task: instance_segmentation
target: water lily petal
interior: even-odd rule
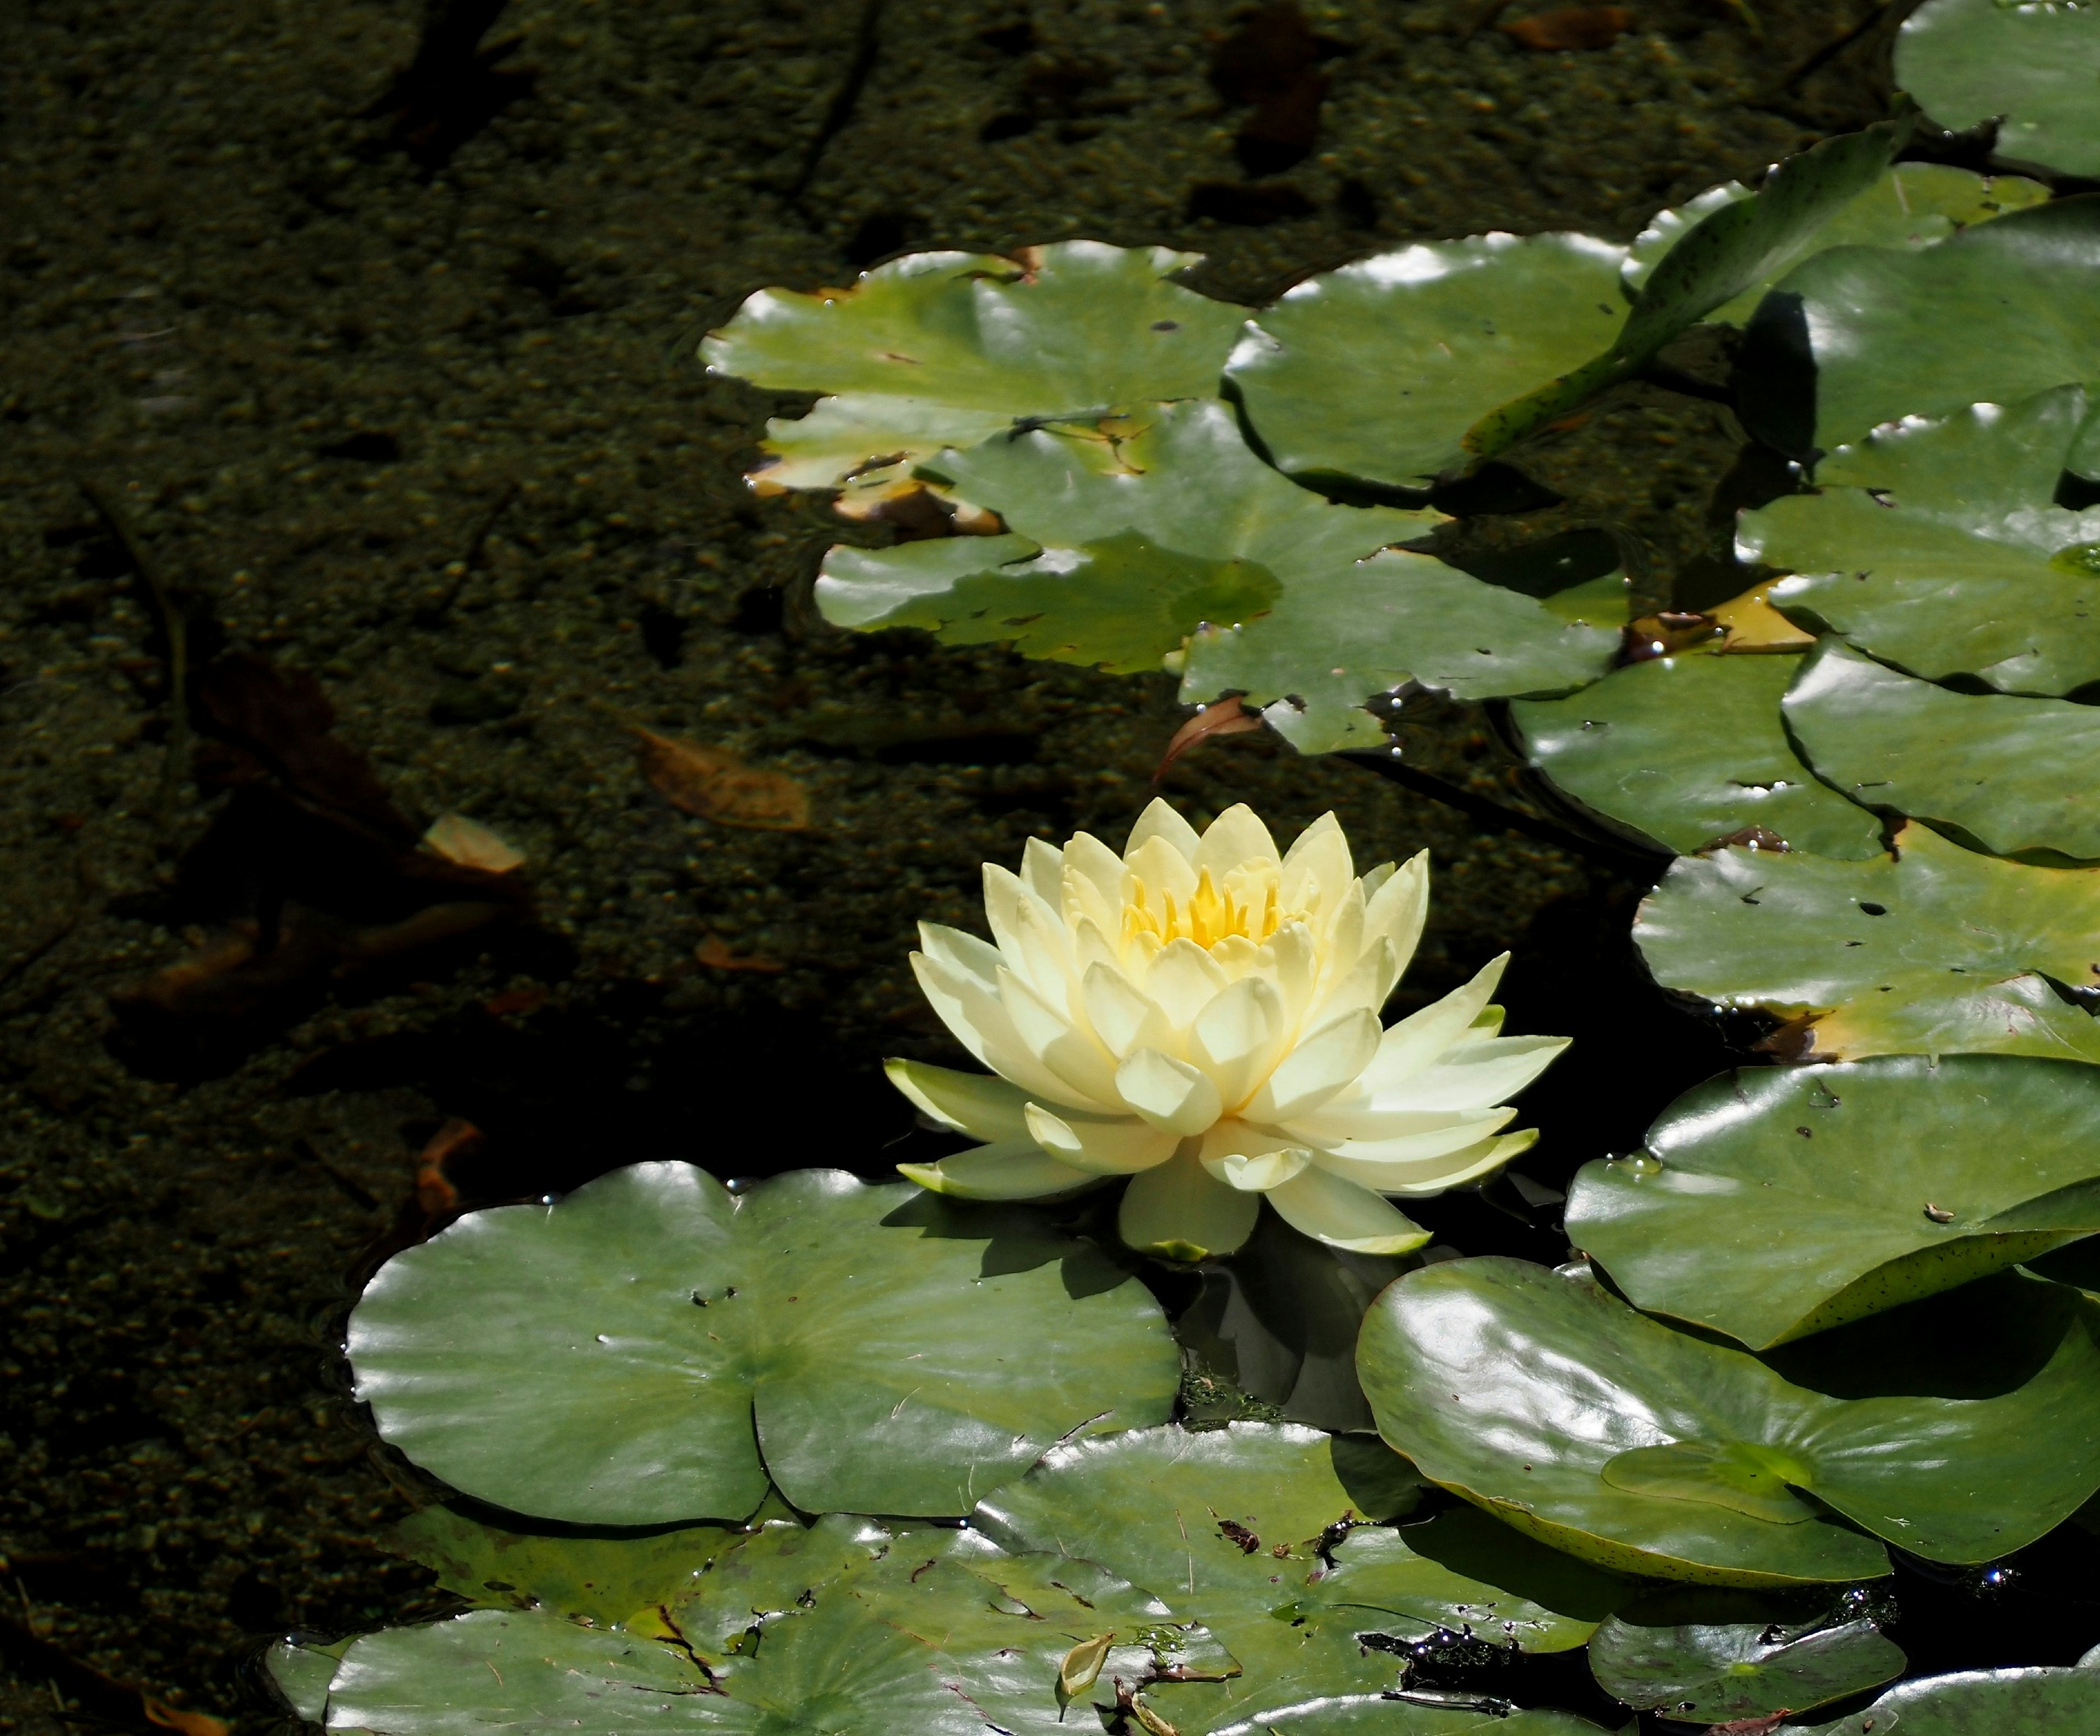
[[[1081,1101],[1109,1109],[1115,1103],[1114,1060],[1090,1030],[1082,1028],[1038,995],[1015,971],[1001,970],[999,996],[1018,1037],[1029,1053],[1062,1084],[1046,1093],[1052,1100],[1064,1102]]]
[[[1123,858],[1128,863],[1141,847],[1156,838],[1166,841],[1186,863],[1193,865],[1202,840],[1193,827],[1162,797],[1155,797],[1143,811],[1129,835]],[[1188,884],[1194,885],[1193,866]]]
[[[1202,833],[1193,861],[1199,872],[1207,868],[1215,882],[1222,886],[1231,871],[1257,859],[1276,860],[1280,854],[1268,828],[1249,806],[1243,803],[1232,806],[1217,815]]]
[[[1233,1252],[1244,1243],[1258,1219],[1260,1196],[1234,1190],[1214,1179],[1193,1156],[1183,1153],[1132,1178],[1118,1211],[1118,1228],[1122,1239],[1133,1248],[1188,1262]]]
[[[907,1059],[893,1058],[885,1062],[885,1072],[893,1084],[924,1114],[949,1127],[987,1142],[1022,1140],[1029,1137],[1025,1107],[1028,1094],[1008,1080],[993,1076],[968,1073]]]
[[[1203,1161],[1206,1170],[1215,1178],[1240,1191],[1265,1193],[1292,1179],[1312,1162],[1312,1154],[1301,1146],[1287,1146],[1268,1151],[1253,1154],[1231,1152]]]
[[[1384,1136],[1335,1139],[1325,1111],[1293,1122],[1284,1130],[1325,1153],[1369,1164],[1411,1164],[1439,1159],[1491,1137],[1517,1115],[1515,1107],[1499,1107],[1486,1115],[1446,1111],[1428,1112],[1409,1118],[1424,1124],[1410,1130],[1396,1130]],[[1377,1120],[1391,1128],[1404,1118],[1397,1115],[1361,1118],[1365,1124]],[[1367,1177],[1358,1177],[1368,1186],[1379,1185]]]
[[[1523,1129],[1514,1133],[1489,1138],[1436,1160],[1412,1164],[1359,1164],[1337,1153],[1315,1152],[1313,1160],[1317,1165],[1383,1194],[1407,1197],[1428,1197],[1478,1182],[1502,1168],[1537,1143],[1537,1129]]]
[[[942,925],[922,922],[918,925],[921,947],[925,955],[981,982],[987,989],[995,989],[1000,956],[996,948],[966,932]]]
[[[1115,1071],[1114,1085],[1123,1103],[1156,1129],[1185,1137],[1202,1133],[1218,1120],[1224,1107],[1216,1088],[1199,1068],[1148,1047],[1133,1051]]]
[[[1330,910],[1354,879],[1353,865],[1347,840],[1337,818],[1330,812],[1322,815],[1299,835],[1282,860],[1279,895],[1286,908]]]
[[[1115,965],[1098,961],[1088,966],[1082,984],[1081,1000],[1085,1015],[1096,1036],[1118,1062],[1140,1045],[1157,1047],[1171,1040],[1173,1027],[1154,1002],[1140,992]]]
[[[1243,1102],[1273,1064],[1289,1031],[1280,995],[1271,983],[1260,976],[1245,976],[1215,996],[1196,1018],[1191,1031],[1194,1058],[1215,1084],[1223,1102],[1229,1106]]]
[[[1030,1137],[1062,1163],[1095,1175],[1137,1173],[1167,1160],[1175,1152],[1179,1136],[1158,1131],[1135,1116],[1105,1120],[1060,1116],[1032,1102],[1026,1107],[1026,1124]]]
[[[1375,887],[1368,876],[1364,882],[1365,897],[1365,943],[1367,948],[1380,938],[1390,943],[1396,960],[1395,980],[1410,960],[1419,941],[1429,903],[1429,853],[1424,850]]]
[[[1158,1005],[1171,1026],[1177,1030],[1187,1028],[1216,994],[1228,986],[1225,974],[1211,957],[1207,949],[1185,938],[1171,941],[1154,956],[1142,981],[1143,992]]]
[[[1380,1099],[1402,1091],[1416,1076],[1431,1066],[1458,1040],[1471,1023],[1489,1002],[1509,961],[1506,952],[1486,964],[1470,982],[1384,1031],[1377,1058],[1364,1070],[1362,1089]]]
[[[1266,1195],[1286,1221],[1302,1233],[1334,1247],[1364,1254],[1392,1255],[1408,1252],[1428,1243],[1432,1233],[1417,1226],[1380,1195],[1317,1167],[1309,1167]]]
[[[1001,995],[950,965],[922,952],[911,956],[915,974],[930,1005],[955,1037],[982,1064],[1022,1088],[1030,1097],[1097,1111],[1107,1108],[1110,1100],[1093,1097],[1068,1084],[1039,1058],[1017,1029]]]
[[[1145,906],[1155,917],[1163,918],[1170,899],[1177,907],[1185,906],[1198,886],[1197,872],[1172,841],[1155,836],[1126,852],[1127,873],[1144,888]]]
[[[1378,1052],[1381,1031],[1375,1015],[1361,1009],[1344,1014],[1303,1039],[1279,1064],[1246,1104],[1246,1120],[1268,1125],[1282,1125],[1296,1115],[1319,1107],[1348,1088]]]
[[[1425,1109],[1485,1107],[1517,1093],[1540,1074],[1569,1045],[1570,1039],[1542,1036],[1491,1038],[1465,1045],[1447,1054],[1436,1065],[1410,1081],[1405,1090],[1409,1103]]]
[[[1052,910],[1061,909],[1064,851],[1043,839],[1030,837],[1024,846],[1021,878],[1031,893]]]
[[[1074,879],[1082,880],[1111,906],[1119,906],[1125,865],[1121,856],[1090,833],[1080,832],[1067,842],[1063,851],[1063,890],[1069,898]]]
[[[1051,1008],[1065,1010],[1070,991],[1068,942],[1061,917],[1051,914],[1018,877],[993,864],[983,865],[984,899],[987,921],[1002,958]]]
[[[1101,1177],[1063,1164],[1039,1149],[1031,1140],[1016,1143],[1005,1142],[951,1155],[933,1164],[899,1164],[898,1172],[929,1190],[963,1199],[982,1200],[1034,1199],[1054,1197],[1074,1192],[1099,1183]]]

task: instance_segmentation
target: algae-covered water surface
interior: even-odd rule
[[[2031,50],[1944,0],[29,0],[6,24],[0,363],[0,1731],[90,1725],[214,1735],[295,1718],[417,1735],[493,1723],[624,1728],[635,1705],[713,1729],[1776,1729],[1786,1712],[1851,1732],[1899,1676],[2032,1668],[1883,1714],[1925,1729],[2073,1730],[2085,1712],[2093,1541],[2085,711],[2100,366],[2085,113],[2054,83],[1992,71],[2092,59],[2090,7]],[[1089,833],[1122,852],[1148,965],[1160,948],[1266,947],[1293,925],[1348,954],[1255,1038],[1171,1045],[1096,993],[1083,1018],[1119,1084],[1040,1068],[1048,1039],[942,975],[986,931],[986,864],[1021,868],[1044,911]],[[852,320],[903,282],[1017,309],[1063,268],[1189,299],[1145,329],[1198,348],[1196,385],[1094,400],[911,402],[922,421],[814,437],[875,356],[920,367]],[[557,1341],[673,1329],[640,1313],[600,1331],[561,1312],[614,1269],[737,1349],[719,1412],[622,1384],[540,1389]],[[1400,1103],[1318,1044],[1419,1014],[1433,1048],[1509,1071]],[[1333,613],[1336,573],[1467,586],[1413,606],[1401,649],[1358,691],[1358,617]],[[1092,291],[999,364],[1100,373],[1121,289]],[[988,895],[1011,956],[1079,984],[1100,961],[1083,934],[1050,965],[999,877]],[[878,1363],[960,1358],[945,1433],[911,1434],[920,1389]],[[1215,881],[1148,905],[1141,847],[1185,853]],[[765,307],[845,322],[829,360],[804,364]],[[1276,849],[1331,814],[1348,860],[1324,879]],[[1462,272],[1449,332],[1379,298]],[[1202,541],[1270,488],[1284,501],[1261,546]],[[1070,528],[1088,489],[1167,504]],[[503,1645],[549,1672],[483,1704]],[[830,1301],[844,1343],[796,1337],[803,1294]],[[1386,422],[1480,400],[1447,430],[1389,439]],[[1977,1473],[1959,1490],[1921,1469],[1933,1439]]]

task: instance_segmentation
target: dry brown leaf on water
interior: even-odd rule
[[[211,1715],[179,1709],[151,1696],[141,1696],[145,1716],[151,1723],[179,1733],[179,1736],[231,1736],[232,1726],[227,1721]]]
[[[810,824],[810,802],[805,786],[783,773],[752,767],[727,749],[659,735],[638,727],[633,731],[641,744],[638,758],[645,777],[667,800],[682,811],[722,824],[758,829],[788,831],[806,829]]]
[[[1723,629],[1727,636],[1722,650],[1736,654],[1804,652],[1815,643],[1815,636],[1793,624],[1771,603],[1767,593],[1773,581],[1767,580],[1710,611],[1712,619]]]
[[[1259,711],[1246,711],[1238,696],[1233,695],[1203,708],[1181,726],[1171,737],[1153,777],[1156,784],[1180,758],[1211,737],[1251,731],[1263,728],[1266,720]]]
[[[1630,9],[1615,7],[1566,6],[1536,15],[1502,22],[1498,29],[1525,48],[1546,51],[1607,48],[1634,24],[1634,15]]]
[[[454,864],[499,874],[506,873],[523,865],[527,858],[492,829],[457,813],[448,812],[441,816],[422,834],[422,846]]]

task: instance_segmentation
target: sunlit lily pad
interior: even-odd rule
[[[836,1170],[795,1171],[735,1197],[691,1165],[664,1161],[615,1171],[552,1206],[507,1206],[473,1213],[382,1267],[351,1317],[348,1347],[360,1396],[372,1405],[382,1437],[466,1495],[543,1519],[634,1525],[751,1513],[773,1480],[801,1510],[958,1514],[1074,1429],[1144,1426],[1167,1415],[1178,1381],[1178,1354],[1151,1297],[1093,1252],[897,1186],[867,1186]]]
[[[1984,404],[1939,420],[1906,419],[1834,452],[1816,466],[1817,493],[1785,497],[1740,517],[1737,547],[1742,558],[1792,572],[1768,588],[1770,599],[1792,618],[1832,629],[1871,654],[1930,679],[1966,673],[2009,692],[2058,695],[2100,678],[2100,510],[2071,512],[2053,504],[2061,474],[2088,407],[2085,391],[2071,385],[2005,409]]]
[[[1930,0],[1905,20],[1896,44],[1896,80],[1942,127],[1959,130],[1996,119],[1996,152],[2008,161],[2042,165],[2067,174],[2100,177],[2100,104],[2093,95],[2100,82],[2100,12],[2075,0]]]
[[[1213,1736],[1603,1736],[1600,1727],[1570,1712],[1549,1709],[1506,1708],[1499,1703],[1459,1693],[1447,1696],[1449,1703],[1436,1703],[1431,1696],[1343,1695],[1323,1697],[1262,1714],[1217,1730]]]
[[[834,549],[817,584],[818,602],[829,621],[862,629],[915,625],[961,642],[1009,638],[1035,655],[1135,669],[1185,653],[1183,696],[1206,701],[1238,690],[1304,752],[1379,744],[1383,733],[1362,704],[1410,678],[1467,697],[1564,691],[1602,674],[1618,641],[1613,632],[1562,622],[1534,599],[1481,581],[1431,557],[1388,546],[1424,536],[1440,520],[1432,513],[1334,505],[1291,484],[1247,450],[1229,409],[1213,400],[1154,408],[1129,419],[1046,429],[943,455],[926,467],[1005,519],[1010,535],[911,542],[884,550]]]
[[[1801,232],[1759,281],[1705,316],[1709,321],[1740,325],[1779,278],[1811,253],[1830,246],[1861,245],[1915,250],[1945,240],[1964,227],[2046,200],[2049,189],[2038,182],[2013,175],[1988,176],[1948,165],[1910,161],[1893,166],[1864,191],[1831,212],[1820,226]],[[1711,188],[1683,205],[1659,213],[1632,244],[1621,272],[1627,288],[1638,290],[1657,263],[1685,232],[1716,210],[1754,197],[1741,183],[1728,182]]]
[[[2100,709],[2055,699],[1958,693],[1888,667],[1831,640],[1811,654],[1780,705],[1788,726],[1820,776],[1864,806],[1940,824],[2001,855],[2045,851],[2072,861],[2100,858],[2100,790],[2092,778],[2100,758]]]
[[[2100,872],[2030,867],[1969,851],[1914,824],[1897,834],[1898,855],[1855,863],[1733,848],[1676,862],[1642,907],[1634,935],[1657,982],[1731,1008],[1764,1009],[1802,1023],[1790,1052],[1802,1058],[1844,1059],[1885,1054],[2001,1053],[2100,1062],[2100,1024],[2050,985],[2086,986],[2100,981]]]
[[[2010,1668],[1924,1677],[1898,1684],[1864,1710],[1829,1722],[1806,1726],[1789,1723],[1776,1736],[1796,1736],[1805,1729],[1820,1736],[2071,1736],[2100,1726],[2100,1669]]]
[[[1833,248],[1813,256],[1785,277],[1746,329],[1745,371],[1752,375],[1784,376],[1802,343],[1814,369],[1814,431],[1780,425],[1770,410],[1751,405],[1760,430],[1787,450],[1832,449],[1900,416],[1947,416],[1980,401],[2009,404],[2066,383],[2100,378],[2100,197],[2083,195],[2012,213],[1916,253],[1871,246]]]
[[[1586,1165],[1573,1185],[1565,1215],[1568,1233],[1639,1308],[1701,1324],[1761,1349],[1950,1288],[2100,1230],[2099,1071],[2081,1065],[2002,1056],[1950,1056],[1936,1062],[1906,1056],[1825,1067],[1742,1070],[1705,1083],[1679,1098],[1651,1129],[1644,1153]]]
[[[804,294],[769,289],[748,298],[731,322],[703,342],[700,351],[711,369],[773,389],[831,393],[805,418],[768,422],[770,462],[752,474],[761,488],[846,488],[842,509],[898,487],[917,457],[983,440],[1026,417],[1101,414],[1113,407],[1211,394],[1246,310],[1198,295],[1168,280],[1201,257],[1158,248],[1126,250],[1082,240],[1027,250],[1014,258],[948,252],[911,254],[865,272],[851,289]]]
[[[1285,471],[1308,479],[1343,477],[1396,486],[1423,486],[1464,459],[1463,435],[1483,415],[1608,350],[1627,314],[1617,276],[1626,250],[1585,234],[1494,235],[1416,244],[1305,280],[1259,315],[1232,353],[1228,373],[1264,444]]]
[[[2011,1389],[1980,1398],[1883,1394],[1847,1399],[1789,1381],[1752,1354],[1675,1331],[1629,1308],[1579,1266],[1557,1273],[1508,1258],[1454,1260],[1408,1275],[1386,1291],[1366,1319],[1358,1358],[1382,1433],[1430,1477],[1561,1549],[1619,1570],[1708,1584],[1768,1585],[1869,1578],[1889,1570],[1881,1545],[1844,1520],[1930,1559],[1975,1562],[2003,1554],[2045,1533],[2100,1486],[2100,1355],[2094,1306],[2071,1288],[2012,1278],[2010,1327],[2036,1337],[2040,1367]],[[1888,1359],[1877,1344],[1873,1367],[1838,1372],[1872,1377]]]
[[[1830,790],[1802,764],[1785,731],[1779,704],[1801,660],[1791,655],[1720,656],[1695,652],[1630,665],[1568,698],[1515,703],[1510,709],[1531,760],[1564,793],[1645,841],[1682,855],[1698,850],[1719,838],[1755,827],[1798,849],[1832,857],[1858,859],[1881,853],[1880,824],[1873,815]]]
[[[1708,1725],[1812,1709],[1874,1688],[1900,1674],[1908,1664],[1904,1653],[1864,1618],[1802,1631],[1762,1623],[1643,1626],[1613,1616],[1603,1623],[1590,1643],[1589,1660],[1598,1684],[1622,1703],[1683,1722]]]

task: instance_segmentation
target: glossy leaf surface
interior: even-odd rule
[[[1873,656],[1930,679],[1965,673],[2011,693],[2059,694],[2100,678],[2100,566],[2088,552],[2100,546],[2100,510],[2071,512],[2053,504],[2060,476],[2089,405],[2085,389],[2073,385],[2039,395],[2010,409],[1982,404],[1943,418],[1899,422],[1830,454],[1816,466],[1817,493],[1785,497],[1739,518],[1739,554],[1793,574],[1769,586],[1769,599],[1792,618],[1833,629]]]
[[[1723,655],[1693,652],[1630,665],[1566,699],[1518,702],[1510,708],[1530,760],[1568,795],[1648,842],[1685,855],[1747,828],[1763,828],[1799,850],[1855,860],[1880,854],[1880,824],[1874,816],[1820,783],[1797,757],[1782,723],[1779,702],[1802,660],[1784,654]]]
[[[388,1545],[436,1571],[440,1588],[482,1606],[544,1610],[608,1628],[644,1607],[677,1601],[736,1534],[716,1527],[695,1527],[639,1537],[605,1538],[529,1535],[483,1525],[443,1506],[413,1513],[394,1528]]]
[[[2000,1056],[1956,1056],[1938,1060],[1895,1056],[1836,1067],[1740,1070],[1692,1089],[1669,1108],[1650,1131],[1645,1153],[1585,1165],[1573,1185],[1565,1215],[1568,1232],[1639,1308],[1700,1324],[1760,1349],[1955,1287],[2100,1230],[2100,1156],[2090,1133],[2100,1120],[2100,1071],[2075,1063]]]
[[[836,1170],[794,1171],[735,1197],[691,1165],[655,1162],[611,1173],[554,1205],[505,1207],[473,1213],[382,1267],[351,1317],[348,1346],[360,1395],[372,1403],[382,1437],[462,1491],[517,1512],[588,1524],[643,1524],[750,1513],[773,1482],[801,1510],[957,1513],[1074,1428],[1145,1425],[1166,1416],[1178,1381],[1178,1358],[1155,1303],[1096,1256],[1000,1217],[960,1210],[904,1186],[868,1186]]]
[[[1996,119],[1996,153],[2010,161],[2040,164],[2070,175],[2100,176],[2100,107],[2093,95],[2100,80],[2100,15],[2090,7],[2058,0],[2009,5],[2003,0],[1930,0],[1905,20],[1896,46],[1895,78],[1942,127],[1959,131]]]
[[[2090,768],[2100,761],[2100,709],[2055,699],[1961,694],[1889,668],[1835,641],[1811,653],[1781,705],[1787,724],[1818,774],[1860,804],[1953,828],[1996,855],[2045,850],[2073,860],[2100,858],[2100,792],[2091,781]]]
[[[1409,1275],[1386,1292],[1367,1319],[1359,1353],[1365,1385],[1386,1438],[1430,1477],[1568,1552],[1620,1570],[1701,1583],[1769,1585],[1868,1578],[1889,1570],[1879,1544],[1842,1520],[1935,1560],[1989,1560],[2045,1533],[2100,1486],[2100,1349],[2093,1341],[2093,1308],[2079,1292],[2028,1279],[2008,1279],[2006,1340],[2047,1354],[2023,1384],[1987,1397],[1956,1398],[1887,1392],[1847,1399],[1790,1381],[1754,1356],[1675,1331],[1627,1307],[1581,1267],[1557,1273],[1508,1258],[1452,1261]],[[1873,1373],[1840,1363],[1840,1381]],[[1840,1358],[1859,1346],[1824,1347]]]
[[[1876,1054],[1981,1052],[2100,1061],[2100,1025],[2045,980],[2081,987],[2100,980],[2100,872],[2029,867],[1966,850],[1921,825],[1908,824],[1897,837],[1899,855],[1853,863],[1732,848],[1676,862],[1642,906],[1634,937],[1657,982],[1733,1009],[1760,1009],[1805,1023],[1790,1053],[1807,1059],[1847,1059]]]
[[[1567,1712],[1546,1709],[1504,1709],[1492,1701],[1485,1709],[1462,1694],[1452,1697],[1459,1703],[1440,1705],[1379,1695],[1341,1695],[1321,1698],[1270,1712],[1217,1730],[1214,1736],[1602,1736],[1599,1726]]]
[[[1612,1616],[1603,1624],[1590,1644],[1590,1663],[1599,1685],[1624,1704],[1684,1722],[1711,1725],[1788,1712],[1806,1712],[1875,1687],[1900,1674],[1908,1663],[1904,1654],[1868,1620],[1860,1619],[1802,1632],[1761,1623],[1642,1627]]]
[[[2030,1668],[1974,1672],[1921,1678],[1899,1684],[1861,1712],[1809,1727],[1818,1736],[1870,1736],[1900,1730],[1903,1736],[2072,1736],[2100,1725],[2100,1671],[2085,1666],[2076,1669]],[[1780,1736],[1789,1736],[1804,1727],[1789,1723]]]

